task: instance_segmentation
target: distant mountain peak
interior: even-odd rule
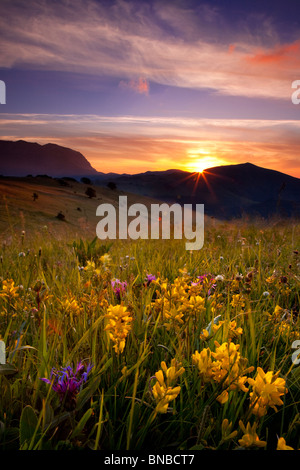
[[[52,143],[48,143],[43,145],[36,142],[28,142],[23,140],[13,141],[0,140],[0,160],[1,174],[5,176],[25,176],[29,174],[34,176],[40,174],[45,174],[56,177],[71,176],[73,177],[97,175],[97,171],[93,168],[86,158],[78,151]]]

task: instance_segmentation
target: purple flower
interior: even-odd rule
[[[121,295],[126,291],[127,286],[127,282],[125,281],[123,282],[118,279],[114,279],[111,281],[111,285],[116,296],[119,301],[121,299]]]
[[[70,410],[75,408],[76,404],[76,399],[82,385],[87,381],[87,377],[89,373],[93,366],[89,364],[86,369],[83,363],[79,362],[76,367],[75,372],[71,366],[66,367],[61,370],[59,370],[52,368],[50,376],[50,379],[45,378],[41,378],[41,380],[51,385],[53,390],[57,393],[59,397],[61,402],[64,403],[66,409]]]
[[[147,286],[149,286],[151,282],[156,280],[156,276],[151,274],[147,274],[145,279],[147,284]]]

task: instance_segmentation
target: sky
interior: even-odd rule
[[[0,138],[7,140],[25,140],[42,144],[52,142],[81,152],[97,171],[124,173],[177,169],[197,171],[216,166],[249,162],[300,178],[300,104],[292,103],[293,82],[300,79],[300,21],[298,0],[223,0],[207,1],[185,0],[0,0],[0,79],[5,83],[6,103],[0,105]]]

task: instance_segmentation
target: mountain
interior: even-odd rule
[[[50,143],[43,145],[36,143],[32,143],[20,140],[18,141],[10,141],[0,140],[0,173],[4,176],[26,176],[30,174],[34,176],[44,174],[51,176],[60,177],[66,176],[71,177],[96,175],[97,171],[93,168],[85,157],[81,153],[65,147]]]
[[[224,219],[241,216],[245,214],[266,217],[276,214],[282,216],[300,216],[300,179],[285,174],[280,172],[259,167],[250,163],[216,167],[208,169],[202,174],[185,172],[180,170],[170,170],[163,172],[148,172],[135,175],[121,175],[112,179],[119,190],[128,191],[145,196],[152,197],[171,203],[178,202],[182,204],[204,204],[205,214]],[[105,184],[109,178],[106,175],[96,178],[98,184]]]
[[[267,169],[248,163],[233,165],[228,165],[207,169],[203,174],[193,173],[172,169],[165,171],[149,171],[138,174],[119,174],[112,172],[107,174],[96,171],[82,154],[71,149],[52,144],[43,145],[21,141],[14,142],[6,141],[0,141],[0,174],[7,176],[46,175],[54,177],[73,177],[79,179],[84,176],[89,177],[93,184],[107,187],[108,182],[113,183],[118,190],[152,198],[169,203],[177,202],[181,204],[204,204],[205,214],[221,219],[227,219],[244,215],[268,217],[274,215],[300,217],[300,179],[285,174],[277,171]]]

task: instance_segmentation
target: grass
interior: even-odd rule
[[[66,236],[56,239],[47,228],[30,234],[12,227],[12,235],[2,241],[0,264],[0,335],[6,346],[6,364],[0,365],[0,449],[5,450],[29,449],[62,450],[84,449],[103,450],[141,450],[145,451],[203,449],[229,450],[246,446],[240,421],[255,425],[258,438],[267,444],[260,449],[275,450],[280,436],[295,449],[300,448],[299,435],[300,368],[291,361],[293,340],[299,339],[299,225],[298,221],[280,222],[241,222],[210,225],[205,231],[204,247],[196,252],[187,252],[183,241],[148,240],[103,242]],[[285,392],[280,395],[282,403],[273,408],[267,398],[263,416],[253,414],[250,398],[254,388],[246,381],[247,390],[229,388],[239,377],[256,378],[259,367],[266,373],[271,371],[284,381]],[[201,373],[193,357],[195,351],[216,353],[218,346],[226,342],[239,347],[221,380],[209,379],[210,367]],[[68,366],[74,367],[81,361],[84,366],[92,365],[92,369],[73,395],[65,395],[63,400],[51,386],[40,378],[51,378],[51,369],[61,370]],[[124,336],[125,346],[118,349],[116,330],[107,328],[110,324],[109,309],[120,305],[126,307],[127,317],[121,324],[121,334],[126,321],[130,322],[128,334]],[[157,371],[162,371],[164,379],[160,384],[162,392],[180,387],[179,393],[162,408],[164,402],[155,397],[154,386],[159,383]],[[110,281],[116,278],[128,284],[118,297]],[[218,315],[221,323],[206,336],[201,334]],[[232,374],[240,356],[245,363],[237,376]],[[222,404],[219,399],[222,392],[228,392],[228,399]],[[146,283],[147,274],[155,275],[156,282]],[[226,353],[220,361],[221,373],[226,361]],[[234,435],[226,433],[226,419]],[[163,361],[169,371],[163,374]],[[176,375],[182,366],[185,372]],[[250,448],[259,449],[255,442]]]

